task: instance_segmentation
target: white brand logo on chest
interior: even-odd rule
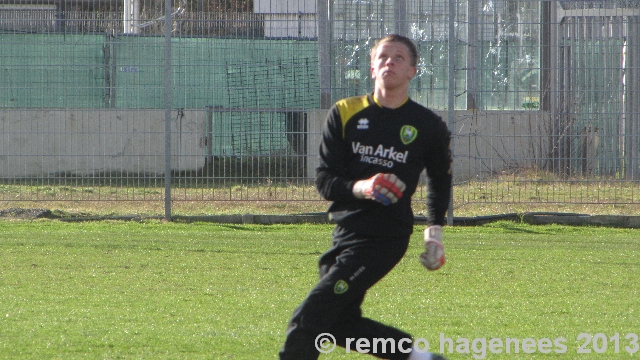
[[[397,162],[406,163],[408,155],[408,151],[402,152],[397,151],[393,146],[386,148],[381,144],[376,147],[369,145],[363,145],[359,142],[352,142],[352,148],[353,152],[362,155],[370,155],[391,160]]]
[[[369,128],[369,120],[365,118],[361,118],[363,119],[359,119],[358,122],[357,129],[361,130],[365,130]]]

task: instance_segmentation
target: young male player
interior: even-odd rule
[[[370,345],[377,339],[393,339],[395,347],[391,345],[365,348],[373,356],[390,359],[430,360],[445,359],[441,356],[411,348],[411,334],[362,316],[361,305],[368,289],[385,276],[405,255],[413,229],[412,196],[416,190],[421,172],[426,168],[428,177],[427,217],[429,225],[425,231],[425,252],[419,257],[425,267],[434,271],[444,264],[444,249],[442,243],[442,230],[451,192],[451,172],[450,133],[442,119],[408,97],[409,83],[416,73],[417,49],[410,39],[397,35],[389,35],[379,40],[371,51],[371,74],[375,84],[373,94],[340,100],[331,108],[324,126],[320,152],[320,164],[317,169],[316,184],[319,193],[331,203],[329,213],[336,226],[332,234],[333,245],[319,260],[320,280],[296,309],[289,323],[284,344],[279,354],[281,360],[297,360],[318,359],[320,348],[315,341],[319,334],[328,333],[334,337],[337,345],[356,351],[354,339],[367,339]]]

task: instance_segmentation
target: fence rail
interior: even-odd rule
[[[91,34],[102,33],[123,32],[124,22],[122,11],[117,12],[109,11],[86,11],[74,9],[59,10],[56,5],[20,5],[6,6],[0,5],[0,31],[9,32],[32,33],[82,33]],[[206,36],[242,38],[264,38],[264,14],[229,12],[202,12],[182,11],[173,20],[173,32],[175,36]],[[136,34],[145,35],[162,35],[164,30],[164,19],[150,14],[145,17],[141,17],[132,25],[137,29]]]
[[[141,0],[133,18],[125,17],[122,2],[27,3],[0,5],[0,158],[0,203],[35,201],[157,202],[170,208],[172,202],[253,201],[277,204],[302,202],[323,203],[312,186],[321,128],[328,107],[339,98],[371,92],[368,50],[376,37],[391,32],[403,33],[415,40],[419,50],[418,74],[411,84],[410,97],[439,113],[452,129],[454,161],[454,209],[512,204],[532,210],[560,206],[640,206],[640,4],[636,1],[492,1],[462,0],[445,3],[428,0],[400,0],[385,2],[332,1],[321,15],[315,1],[254,2],[254,12],[204,9],[206,4],[175,2],[171,9]],[[426,197],[423,186],[415,199],[417,210]],[[170,33],[165,33],[164,17],[171,18]],[[166,147],[165,129],[171,129],[170,146]],[[171,53],[170,66],[164,60]]]

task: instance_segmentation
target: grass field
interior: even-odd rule
[[[0,359],[276,359],[290,314],[317,280],[316,261],[329,244],[331,225],[222,225],[198,223],[132,222],[101,222],[69,223],[47,220],[30,221],[0,221]],[[449,359],[585,359],[624,359],[640,357],[640,230],[553,226],[529,226],[506,221],[477,227],[449,227],[444,231],[448,262],[440,272],[426,272],[416,259],[421,250],[419,226],[403,262],[369,292],[363,311],[368,316],[399,327],[430,342],[431,350],[439,351],[442,344]],[[523,350],[493,354],[488,343],[509,338],[536,342],[530,355]],[[368,359],[365,355],[347,354],[340,348],[320,359]],[[452,348],[440,342],[451,338]]]

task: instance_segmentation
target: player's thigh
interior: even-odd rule
[[[336,258],[336,262],[327,275],[334,282],[341,279],[349,285],[360,291],[365,291],[381,279],[396,266],[406,252],[409,242],[409,238],[390,241],[373,241],[354,246],[344,250]]]

